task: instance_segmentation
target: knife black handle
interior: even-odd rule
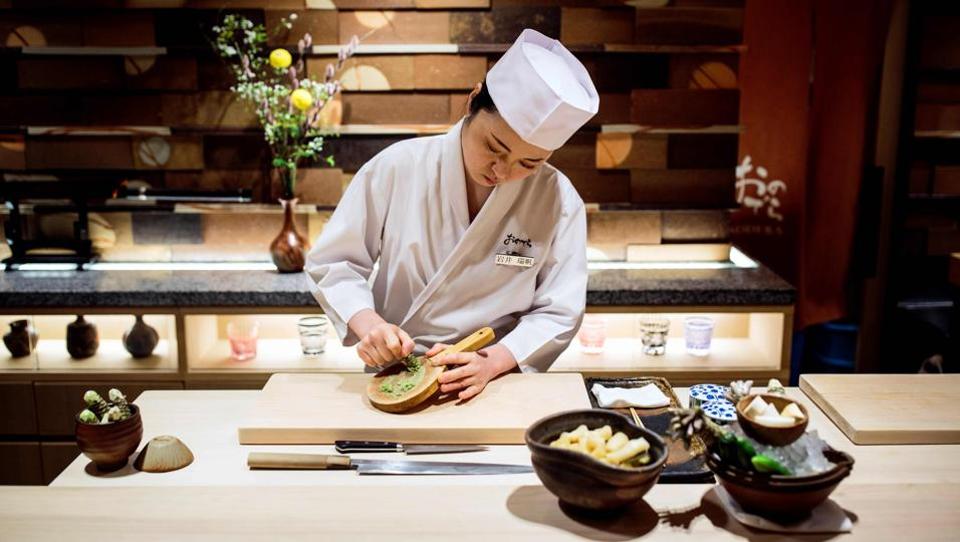
[[[398,452],[402,450],[402,446],[398,443],[385,441],[365,441],[343,440],[335,441],[335,449],[340,453],[362,453],[385,452]]]

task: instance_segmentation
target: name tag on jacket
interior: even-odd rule
[[[535,264],[535,259],[530,257],[506,254],[496,254],[495,259],[496,265],[514,266],[521,267],[531,267]]]

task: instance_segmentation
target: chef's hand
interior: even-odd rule
[[[466,352],[441,356],[431,359],[430,363],[435,366],[447,365],[448,369],[439,377],[440,389],[441,393],[459,392],[458,397],[461,401],[469,399],[477,395],[483,391],[487,383],[499,375],[517,367],[517,363],[511,352],[506,347],[499,345],[494,346],[475,352]],[[437,344],[426,353],[427,357],[436,355],[449,346],[445,344]]]
[[[412,353],[416,345],[408,334],[397,326],[387,322],[372,310],[366,309],[352,317],[348,325],[361,339],[357,350],[360,357],[366,365],[378,368],[383,367]]]

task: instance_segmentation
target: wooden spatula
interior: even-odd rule
[[[372,405],[379,409],[387,412],[396,413],[404,412],[411,409],[425,401],[435,394],[439,388],[438,378],[445,371],[445,366],[434,367],[428,364],[425,358],[424,374],[421,381],[413,388],[399,396],[381,391],[381,386],[386,378],[406,370],[406,366],[402,363],[397,363],[377,373],[371,380],[367,388],[367,395]],[[462,352],[469,352],[477,350],[489,344],[495,337],[493,330],[487,326],[466,337],[454,345],[445,349],[434,357]]]

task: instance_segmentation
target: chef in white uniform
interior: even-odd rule
[[[499,341],[479,352],[450,355],[434,361],[449,365],[440,380],[442,393],[457,393],[462,401],[480,393],[492,378],[517,368],[525,372],[546,371],[574,337],[584,313],[587,276],[586,253],[586,221],[584,205],[568,178],[545,161],[597,112],[600,98],[584,66],[559,42],[527,28],[469,96],[468,114],[444,135],[404,140],[384,149],[358,171],[309,254],[306,266],[313,292],[346,347],[359,343],[358,354],[369,367],[378,368],[416,351],[432,355],[483,326],[493,326]]]

